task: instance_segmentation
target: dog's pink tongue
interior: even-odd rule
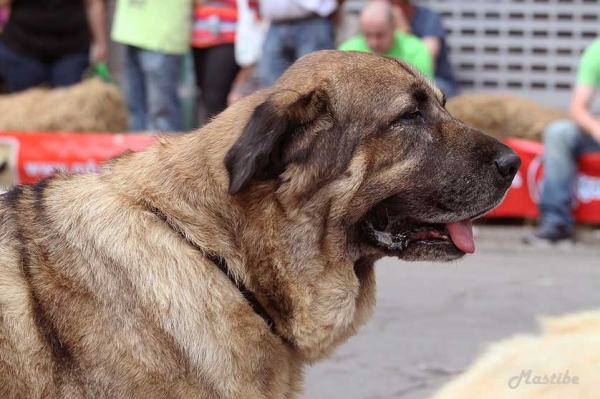
[[[461,250],[466,253],[474,253],[475,249],[472,226],[471,220],[466,220],[464,221],[454,222],[446,225],[453,243]]]

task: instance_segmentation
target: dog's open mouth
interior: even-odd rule
[[[405,250],[411,246],[436,246],[441,247],[446,246],[453,249],[457,249],[465,253],[473,253],[475,249],[473,237],[472,224],[470,219],[441,224],[421,223],[396,214],[382,202],[370,210],[361,222],[361,234],[370,244],[388,251],[397,253]]]

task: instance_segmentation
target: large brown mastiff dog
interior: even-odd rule
[[[0,198],[0,398],[294,398],[302,389],[302,366],[328,356],[369,318],[375,303],[374,261],[386,255],[408,260],[452,260],[474,251],[470,220],[492,209],[501,201],[521,161],[510,148],[452,118],[445,110],[442,93],[412,67],[392,59],[369,54],[324,51],[303,57],[272,87],[235,104],[200,131],[179,137],[164,138],[146,152],[126,154],[107,163],[101,174],[58,175],[31,186],[17,186]]]

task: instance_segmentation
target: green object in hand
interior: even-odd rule
[[[96,63],[93,67],[93,72],[96,76],[100,77],[103,81],[108,83],[111,82],[111,78],[109,70],[106,64],[102,62],[98,62],[100,63]]]

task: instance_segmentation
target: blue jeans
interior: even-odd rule
[[[182,120],[180,102],[178,91],[183,56],[163,53],[126,45],[122,79],[122,86],[129,110],[129,131],[136,131],[180,132],[182,128]]]
[[[58,87],[71,85],[80,82],[85,71],[89,64],[87,52],[76,53],[68,55],[52,61],[45,61],[20,54],[7,47],[4,43],[0,41],[0,71],[6,80],[9,91],[16,92],[24,90],[47,83],[52,87]]]
[[[600,152],[600,144],[589,135],[581,131],[573,121],[563,120],[552,123],[544,131],[544,175],[540,209],[543,224],[557,225],[571,228],[573,224],[572,208],[573,200],[573,190],[578,166],[577,158],[585,153]]]
[[[317,17],[309,19],[285,22],[272,22],[266,36],[262,55],[258,67],[258,72],[261,86],[266,87],[272,85],[292,63],[302,56],[315,51],[335,48],[334,40],[333,25],[330,19]]]

